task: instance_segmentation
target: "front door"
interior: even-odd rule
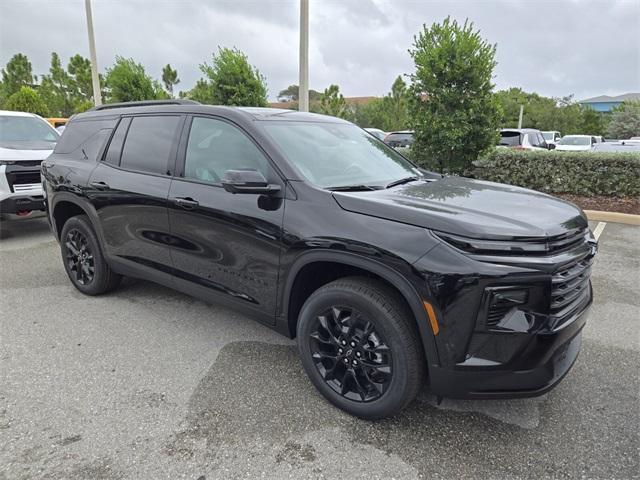
[[[246,307],[256,313],[262,313],[265,320],[274,322],[282,224],[284,208],[284,199],[255,194],[230,194],[220,184],[225,171],[232,169],[257,169],[272,183],[283,184],[262,150],[236,125],[215,117],[195,116],[190,120],[188,137],[183,140],[182,153],[179,157],[179,174],[172,182],[169,194],[169,220],[172,237],[177,240],[172,246],[175,280],[180,288],[215,302],[226,301],[235,306]]]
[[[88,183],[86,193],[98,214],[106,254],[110,261],[124,268],[130,267],[137,272],[147,273],[147,277],[159,276],[166,280],[171,278],[172,265],[169,246],[170,242],[167,201],[180,130],[184,117],[177,115],[154,116],[126,117],[121,120],[111,140],[104,159],[94,170]]]

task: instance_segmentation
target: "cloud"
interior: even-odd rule
[[[339,84],[346,96],[381,95],[387,92],[395,76],[412,72],[412,61],[407,51],[422,25],[440,21],[449,15],[461,22],[469,17],[490,43],[497,43],[496,84],[498,88],[516,86],[545,95],[562,96],[573,94],[580,98],[604,94],[615,94],[640,90],[640,1],[537,1],[515,0],[433,1],[346,0],[310,0],[310,87],[321,90],[331,83]],[[177,68],[181,82],[178,89],[189,89],[201,75],[197,65],[210,60],[218,45],[241,48],[266,77],[271,99],[288,84],[297,83],[299,0],[154,0],[92,0],[100,70],[112,65],[116,55],[131,57],[145,65],[149,74],[159,79],[162,66],[168,63]],[[78,52],[88,57],[84,4],[82,0],[3,0],[0,4],[0,64],[4,65],[14,53],[21,52],[29,57],[37,74],[47,73],[51,50],[66,59]]]

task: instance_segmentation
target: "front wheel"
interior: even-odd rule
[[[411,312],[396,292],[379,281],[358,277],[349,277],[332,282],[320,288],[308,298],[301,310],[297,330],[298,347],[304,369],[316,387],[330,402],[349,413],[362,418],[374,419],[393,415],[414,400],[424,380],[425,372],[425,360]]]

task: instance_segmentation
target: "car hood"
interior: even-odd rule
[[[23,149],[13,148],[6,148],[0,145],[0,160],[26,161],[43,160],[47,158],[52,152],[53,146],[49,142],[46,149],[40,148],[27,148]],[[15,145],[11,146],[15,148]]]
[[[578,228],[585,228],[588,224],[583,213],[577,206],[545,194],[519,187],[458,177],[447,177],[433,182],[415,182],[384,190],[353,192],[334,192],[333,196],[339,205],[345,210],[468,237],[487,239],[509,239],[527,237],[545,237],[559,235]]]
[[[591,150],[592,147],[589,145],[562,145],[556,144],[556,150],[561,151],[587,151]]]

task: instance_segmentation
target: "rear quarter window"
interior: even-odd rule
[[[75,158],[95,161],[99,152],[105,143],[116,123],[116,119],[111,118],[109,119],[104,119],[73,121],[67,124],[62,136],[56,145],[54,152],[56,154],[71,154]]]

